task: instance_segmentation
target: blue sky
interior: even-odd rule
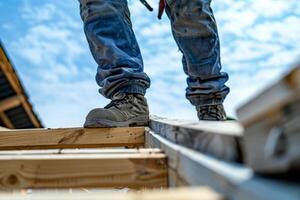
[[[96,65],[89,51],[82,27],[77,0],[0,0],[0,38],[4,43],[27,91],[37,113],[47,127],[60,127],[81,126],[88,111],[93,108],[103,106],[109,102],[97,93],[98,88],[94,80]],[[235,109],[269,84],[277,79],[295,63],[300,60],[300,7],[299,0],[245,0],[241,1],[231,0],[215,0],[212,4],[218,24],[221,41],[223,70],[229,72],[230,78],[228,84],[232,89],[225,103],[225,107],[230,115],[235,115]],[[165,15],[162,21],[156,20],[156,13],[150,13],[136,0],[129,0],[133,24],[143,54],[145,65],[145,70],[152,80],[152,85],[147,94],[151,113],[162,116],[185,119],[196,119],[196,113],[193,108],[185,98],[186,77],[181,66],[181,56],[174,42],[170,32],[169,22]],[[157,7],[157,0],[148,0],[153,7]]]

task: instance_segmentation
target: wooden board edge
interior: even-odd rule
[[[16,130],[12,129],[6,130],[1,131],[0,138],[0,150],[17,150],[40,149],[49,149],[72,148],[86,148],[109,147],[138,147],[143,146],[145,141],[144,137],[145,133],[145,127],[124,127],[120,128],[74,128],[52,129],[32,129]]]
[[[52,192],[47,190],[46,192],[40,191],[37,195],[34,190],[30,190],[30,193],[28,194],[24,191],[18,193],[12,194],[0,194],[0,199],[13,200],[25,200],[29,199],[34,200],[41,200],[39,199],[48,200],[58,200],[56,199],[65,200],[95,200],[99,199],[104,200],[185,200],[189,199],[200,200],[223,200],[224,198],[214,190],[208,187],[194,187],[190,188],[184,187],[179,188],[175,188],[166,190],[154,190],[132,191],[127,192],[121,191],[113,191],[93,190],[91,191],[86,189],[81,191],[75,190],[58,190]]]
[[[166,156],[161,153],[148,154],[142,153],[134,154],[75,154],[69,155],[63,154],[57,155],[8,155],[0,156],[0,180],[1,184],[0,188],[3,190],[8,190],[32,188],[56,188],[105,187],[112,188],[116,187],[143,188],[154,188],[167,187],[167,166]]]

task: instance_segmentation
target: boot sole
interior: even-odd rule
[[[84,125],[85,128],[98,128],[117,127],[127,127],[144,126],[148,126],[149,122],[149,116],[139,116],[129,119],[130,120],[120,122],[103,119],[95,120],[87,120]]]

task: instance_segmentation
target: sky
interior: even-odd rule
[[[0,37],[6,48],[18,74],[28,94],[36,112],[46,127],[63,127],[82,126],[85,116],[92,108],[105,106],[109,101],[100,95],[94,78],[97,66],[92,57],[84,35],[82,22],[79,15],[79,4],[77,0],[0,0]],[[225,102],[225,107],[229,116],[236,116],[235,110],[242,105],[277,79],[300,60],[300,7],[299,0],[213,0],[212,5],[218,25],[221,43],[223,71],[229,72],[230,78],[228,86],[232,89]],[[169,22],[165,14],[161,21],[156,18],[157,11],[149,12],[136,0],[128,0],[134,29],[143,55],[146,73],[150,76],[152,84],[146,95],[150,108],[151,114],[165,117],[196,120],[195,108],[185,99],[186,76],[183,72],[181,61],[181,56],[171,34]],[[156,9],[158,0],[147,1]]]

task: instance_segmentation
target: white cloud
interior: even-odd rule
[[[291,7],[292,2],[288,2],[284,0],[263,0],[259,1],[251,1],[251,9],[259,15],[263,16],[264,17],[275,17],[280,15],[285,12],[290,11]]]
[[[21,16],[26,20],[27,20],[31,23],[38,23],[51,20],[56,13],[57,7],[53,4],[49,3],[43,6],[38,7],[34,7],[26,1],[23,7],[22,8],[22,14]]]
[[[95,64],[92,60],[83,33],[81,22],[80,20],[68,15],[62,10],[54,4],[47,4],[40,6],[36,6],[26,3],[23,9],[23,20],[29,21],[26,28],[23,36],[12,43],[13,50],[20,58],[28,62],[28,65],[19,66],[25,84],[29,91],[32,101],[41,117],[46,125],[51,127],[68,126],[81,126],[85,116],[91,106],[95,106],[107,101],[99,97],[96,84],[94,80]],[[40,15],[45,14],[46,15],[36,19]],[[85,98],[90,99],[87,102]],[[33,14],[37,12],[36,16]]]

